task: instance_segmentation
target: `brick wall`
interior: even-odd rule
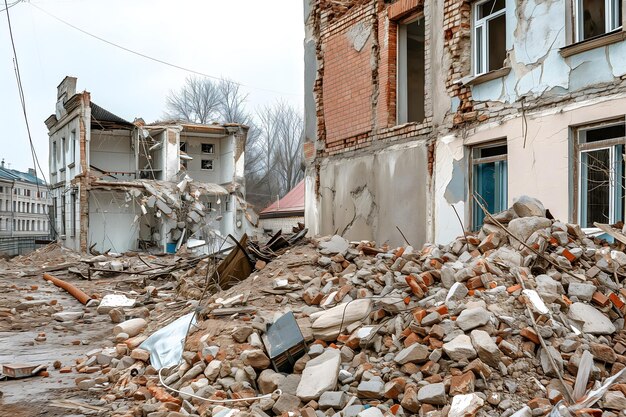
[[[372,6],[364,6],[353,11],[330,25],[322,34],[322,48],[324,59],[324,78],[322,84],[322,92],[324,99],[324,105],[323,116],[325,120],[326,138],[326,144],[329,146],[345,138],[367,132],[373,128],[371,123],[373,86],[371,63],[371,57],[373,42],[371,20],[375,12]],[[362,39],[368,36],[364,44]]]

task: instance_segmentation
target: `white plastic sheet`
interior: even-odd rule
[[[151,365],[157,370],[178,364],[181,360],[184,346],[183,346],[189,327],[197,322],[193,312],[179,318],[163,328],[158,330],[142,343],[139,347],[150,352],[150,357]]]

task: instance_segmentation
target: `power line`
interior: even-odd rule
[[[105,39],[97,35],[93,34],[62,19],[43,9],[35,4],[29,2],[27,3],[49,16],[58,21],[86,35],[112,46],[141,57],[155,62],[181,70],[204,77],[221,81],[222,78],[214,76],[198,71],[175,64],[148,55],[131,49]],[[283,95],[288,95],[299,96],[299,94],[282,92],[280,91],[247,85],[242,83],[233,81],[233,83],[242,86]]]
[[[12,7],[13,7],[23,1],[25,0],[16,0],[16,1],[10,4],[7,4],[6,0],[5,3],[5,8],[1,10],[0,11],[1,12],[5,11]]]
[[[26,103],[25,98],[19,65],[11,23],[9,9],[10,7],[7,0],[4,0],[8,26],[12,48],[14,68],[20,101],[25,122],[32,156],[34,168],[36,171],[38,168],[43,178],[45,178],[44,172],[40,165],[33,142],[29,123],[26,108]],[[37,193],[40,195],[39,181],[36,175],[35,176],[37,189]],[[56,234],[55,226],[53,222],[49,222],[55,234]],[[52,195],[50,186],[46,183],[49,195]],[[11,4],[14,5],[20,2],[21,0]]]

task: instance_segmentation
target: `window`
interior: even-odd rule
[[[618,29],[622,26],[621,9],[621,4],[622,0],[575,0],[576,30],[575,29],[576,41],[581,41],[605,34]]]
[[[66,164],[66,154],[67,150],[66,145],[66,139],[64,136],[62,139],[61,145],[62,163],[62,168],[65,168]]]
[[[207,160],[201,160],[201,169],[204,170],[213,170],[213,160],[209,159]]]
[[[206,143],[202,143],[201,146],[202,153],[209,154],[214,154],[214,145],[212,144]]]
[[[75,163],[76,155],[76,133],[73,129],[70,134],[70,144],[71,148],[70,152],[70,161],[73,165]]]
[[[61,198],[61,225],[60,223],[61,228],[60,233],[61,235],[65,235],[66,221],[66,198],[64,194]]]
[[[577,132],[578,145],[579,193],[579,222],[582,227],[594,227],[593,222],[606,223],[614,223],[623,219],[624,213],[624,160],[625,126],[623,122],[615,124],[607,124],[581,128]]]
[[[70,222],[71,220],[70,231],[70,236],[73,237],[76,235],[76,195],[73,191],[71,194],[71,217]]]
[[[52,144],[52,150],[51,154],[52,164],[52,171],[56,171],[57,169],[57,145],[56,141],[53,141]]]
[[[180,150],[181,151],[186,153],[187,151],[187,146],[186,142],[180,142],[179,148]]]
[[[488,145],[472,148],[471,159],[472,172],[471,173],[471,189],[483,203],[490,213],[496,213],[507,209],[507,146],[505,142],[497,142]],[[484,218],[484,214],[482,210],[472,198],[472,224],[473,230],[477,230],[482,226]]]
[[[398,28],[398,42],[397,95],[398,103],[397,107],[399,124],[410,122],[422,122],[425,117],[424,105],[425,71],[425,53],[424,18],[419,18],[408,23],[400,24]]]
[[[474,66],[474,71],[475,75],[479,75],[491,71],[497,70],[503,67],[506,56],[506,33],[505,0],[485,0],[475,3],[473,8],[474,36],[473,42]]]

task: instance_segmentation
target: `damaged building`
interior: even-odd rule
[[[429,241],[447,242],[463,231],[455,215],[455,208],[467,229],[478,230],[484,217],[471,196],[480,195],[493,213],[508,207],[517,196],[529,194],[539,197],[554,216],[592,228],[595,222],[614,223],[624,218],[624,175],[626,47],[622,1],[559,0],[516,2],[508,0],[422,2],[417,0],[357,0],[342,2],[327,0],[305,0],[305,134],[307,226],[315,234],[339,233],[350,239],[367,239],[398,244],[404,241],[399,229],[413,246]]]
[[[56,112],[45,121],[49,131],[49,161],[52,204],[52,213],[59,239],[66,247],[85,252],[89,250],[119,252],[150,249],[172,251],[186,243],[197,245],[207,244],[210,251],[220,247],[223,237],[231,234],[239,239],[250,227],[246,217],[244,177],[244,151],[248,127],[236,124],[218,124],[204,125],[176,122],[145,124],[141,118],[131,123],[92,102],[89,92],[76,92],[76,78],[66,77],[57,88]]]

